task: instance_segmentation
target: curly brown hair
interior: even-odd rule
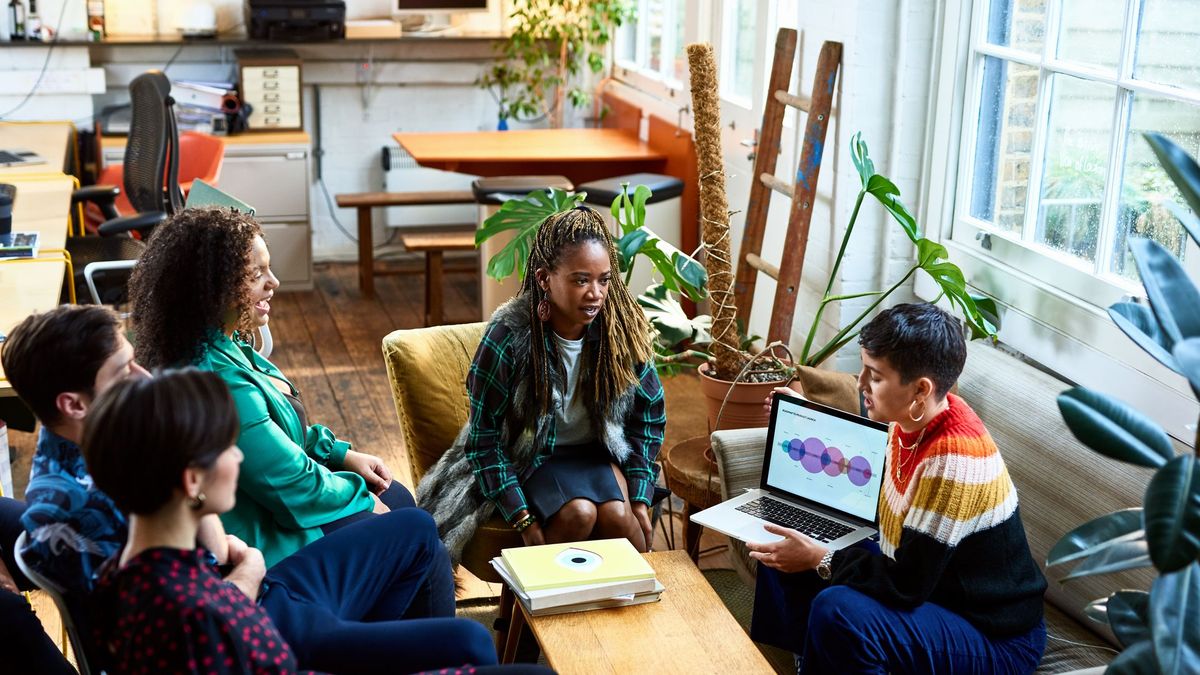
[[[129,284],[137,361],[147,368],[177,367],[194,363],[202,356],[208,333],[225,328],[232,309],[236,313],[236,330],[248,331],[251,303],[247,292],[251,269],[250,258],[254,237],[263,235],[260,226],[252,217],[229,208],[211,207],[184,209],[156,229],[133,272]]]

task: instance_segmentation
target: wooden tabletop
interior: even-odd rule
[[[659,602],[620,608],[527,618],[551,668],[563,675],[612,673],[677,673],[689,675],[704,673],[774,674],[772,668],[724,605],[707,581],[683,551],[667,551],[645,554],[665,590]]]
[[[33,151],[45,159],[46,163],[24,165],[17,167],[0,167],[0,182],[11,182],[4,179],[16,175],[43,174],[61,174],[67,164],[69,147],[74,135],[74,126],[69,122],[0,122],[0,149],[9,150],[19,149]]]
[[[307,132],[301,131],[264,131],[223,136],[219,137],[228,145],[308,144],[311,139]],[[122,148],[127,144],[127,136],[106,136],[101,139],[101,147],[105,149]]]
[[[636,171],[662,171],[667,155],[652,148],[632,134],[619,129],[541,129],[479,132],[397,133],[392,136],[422,166],[483,176],[560,174],[566,176],[576,183]]]
[[[22,232],[39,231],[39,249],[64,248],[71,194],[75,186],[74,179],[62,174],[55,176],[17,176],[0,174],[0,181],[16,185],[17,191],[13,215],[13,230]],[[0,262],[0,333],[6,334],[29,314],[50,309],[58,305],[64,277],[65,265],[61,260],[50,260],[43,262]],[[11,388],[0,369],[0,397],[13,395]]]

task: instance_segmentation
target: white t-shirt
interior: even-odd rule
[[[554,333],[563,367],[566,373],[565,386],[560,407],[555,412],[556,436],[556,445],[577,445],[593,441],[595,437],[591,427],[589,414],[584,405],[583,398],[577,391],[579,382],[579,360],[583,349],[584,337],[577,340],[567,340]]]

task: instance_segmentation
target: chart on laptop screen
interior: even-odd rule
[[[773,437],[767,481],[769,485],[868,520],[874,521],[887,443],[887,432],[852,422],[781,400]]]

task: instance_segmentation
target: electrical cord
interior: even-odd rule
[[[38,76],[28,94],[15,106],[11,109],[3,113],[0,113],[0,120],[4,120],[24,107],[32,98],[40,86],[46,73],[55,47],[58,42],[60,34],[60,29],[67,6],[71,4],[71,0],[64,0],[60,10],[56,24],[53,30],[53,37],[49,44],[50,45]]]
[[[181,42],[175,51],[163,67],[161,71],[165,74],[170,67],[176,60],[181,53],[186,43],[187,42]]]

